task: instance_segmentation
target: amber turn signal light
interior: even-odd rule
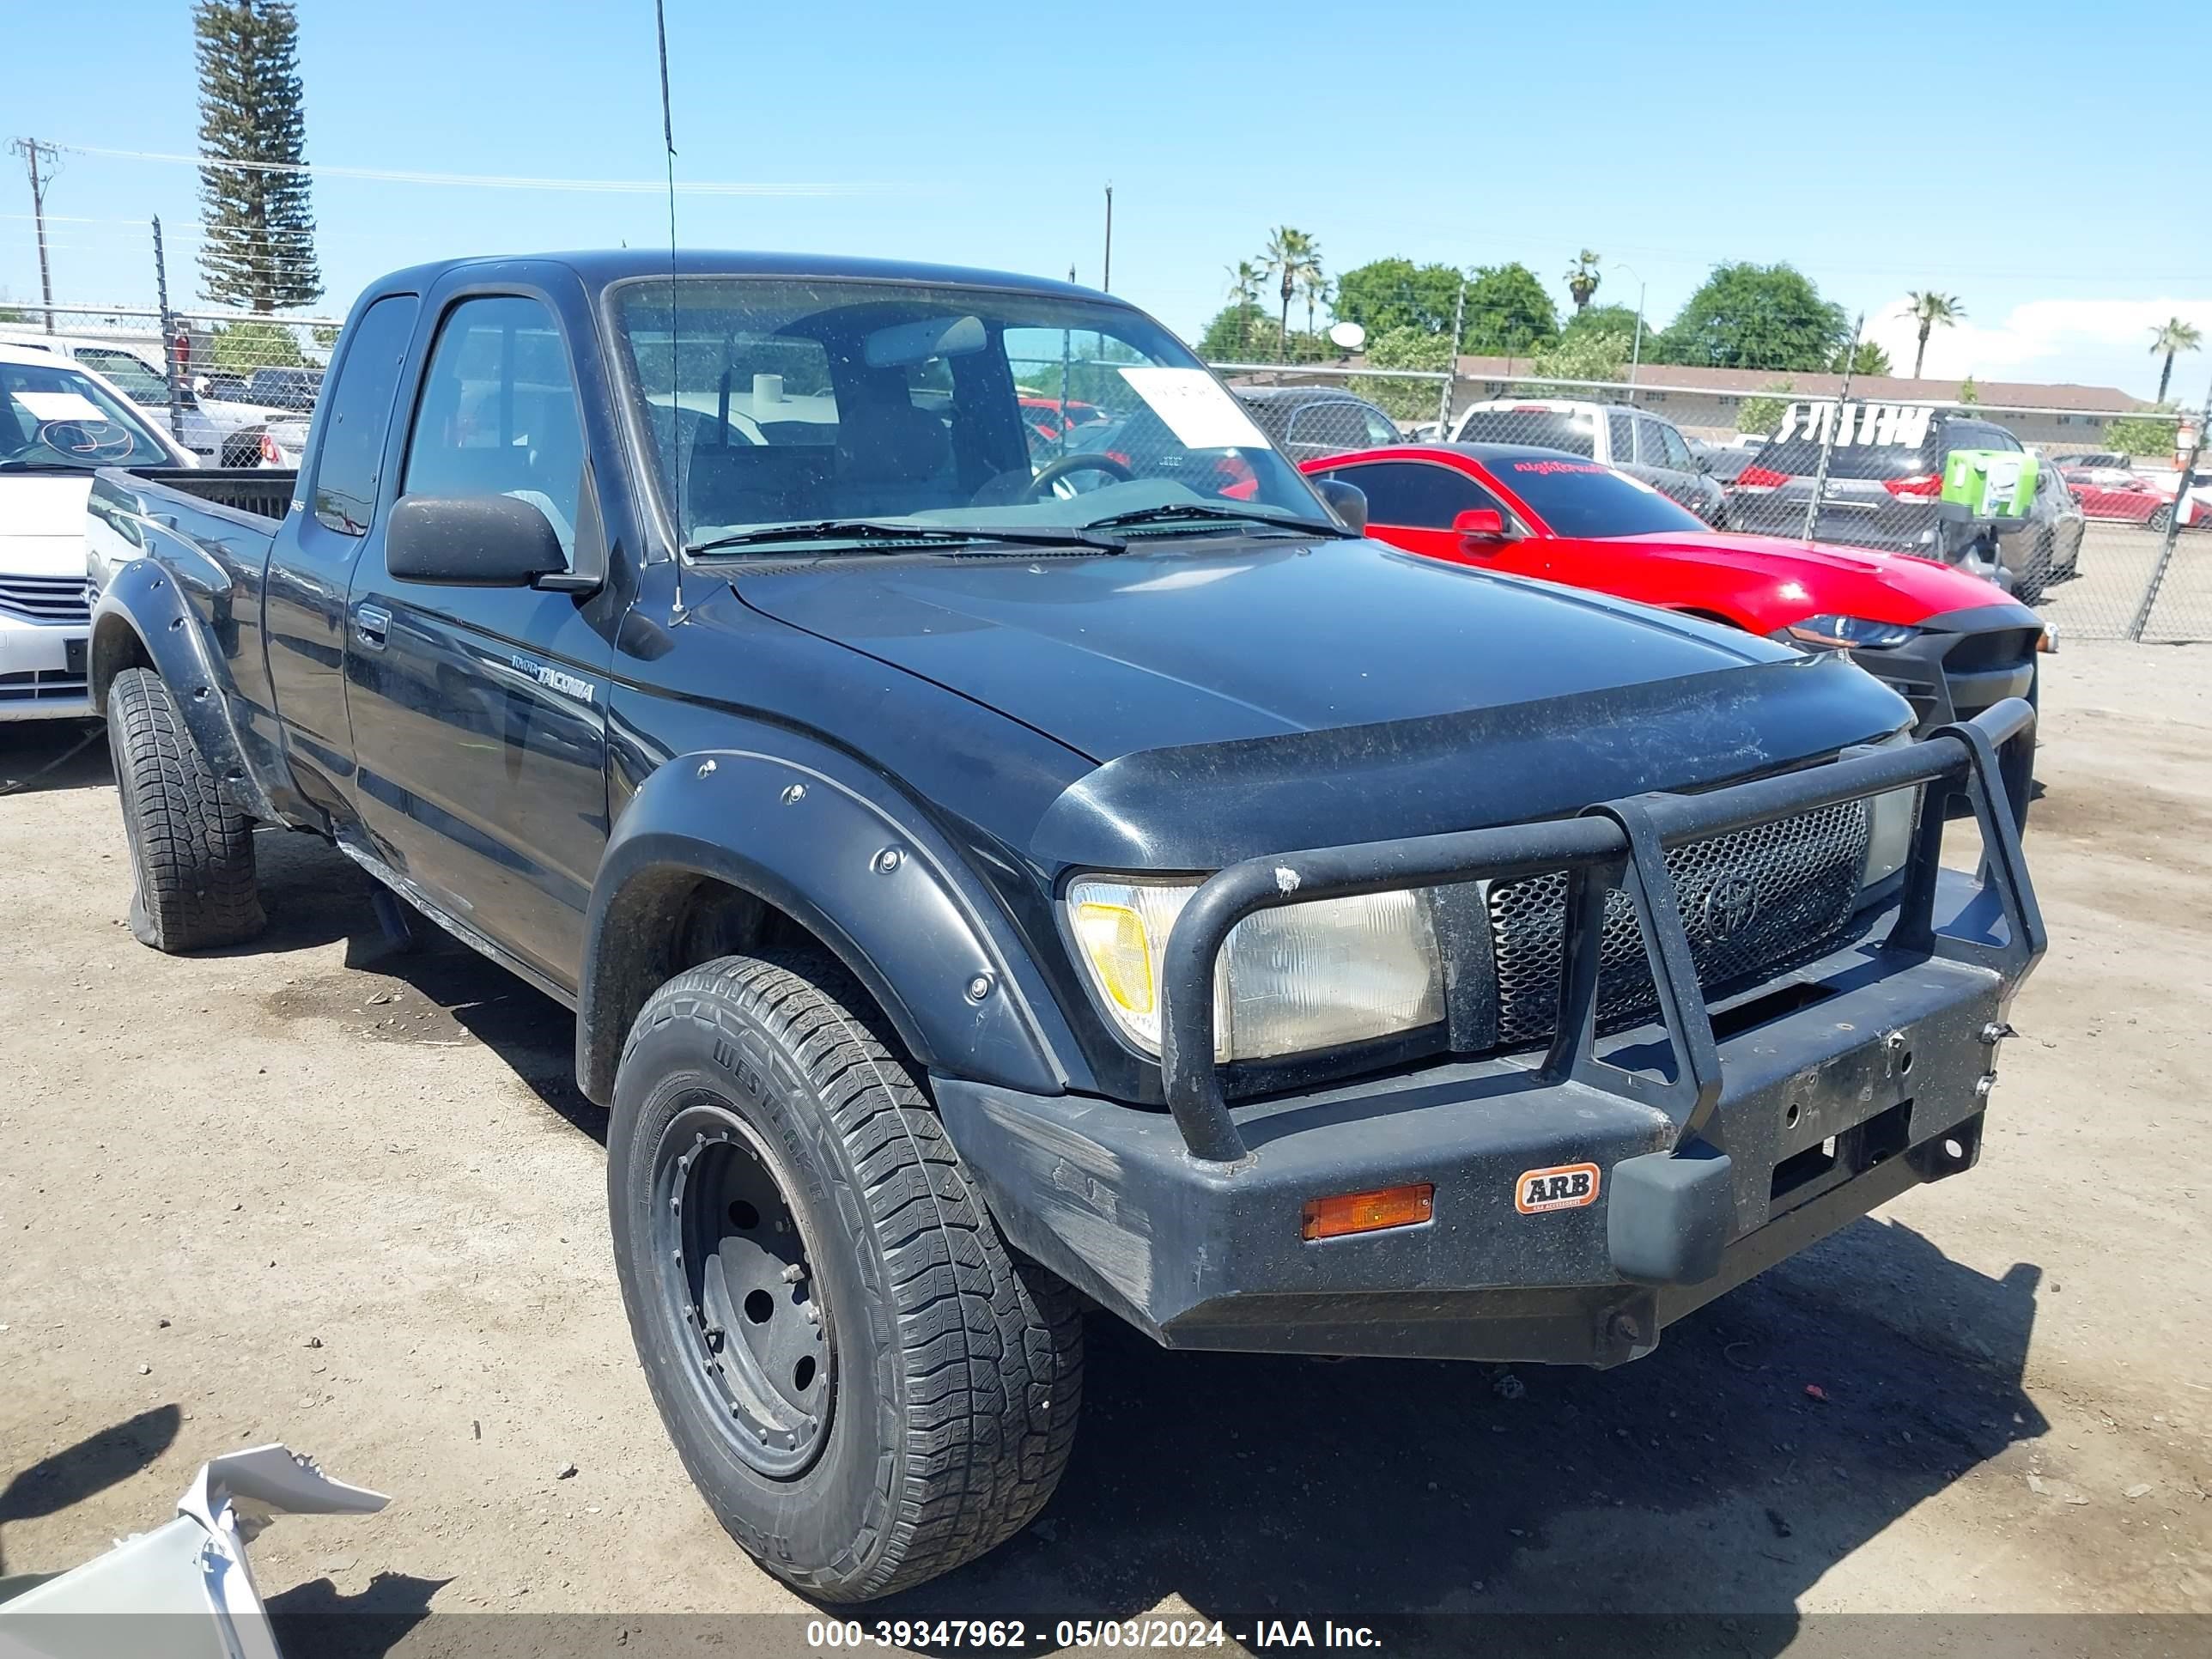
[[[1304,1206],[1303,1237],[1309,1241],[1422,1224],[1431,1218],[1433,1209],[1433,1183],[1421,1183],[1373,1191],[1333,1195],[1308,1200]]]

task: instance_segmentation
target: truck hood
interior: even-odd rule
[[[84,544],[87,507],[93,476],[88,472],[14,474],[0,473],[0,572],[18,574],[52,575],[82,574],[85,568]]]
[[[1217,540],[1139,547],[1118,556],[875,557],[731,574],[742,600],[757,611],[930,680],[1011,716],[1100,763],[1141,750],[1367,726],[1542,701],[1776,660],[1791,653],[1753,638],[1598,597],[1409,556],[1370,542],[1231,544]]]

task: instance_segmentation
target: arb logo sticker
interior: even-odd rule
[[[1528,1170],[1518,1177],[1515,1200],[1516,1210],[1524,1214],[1587,1206],[1597,1199],[1600,1187],[1600,1170],[1594,1163],[1583,1163]]]

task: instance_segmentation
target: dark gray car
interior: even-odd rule
[[[1402,435],[1390,416],[1378,406],[1332,386],[1236,387],[1237,395],[1275,446],[1296,461],[1403,441]]]
[[[2027,605],[2037,603],[2047,586],[2075,574],[2085,521],[2057,465],[2041,462],[2027,514],[2006,524],[1948,520],[1940,508],[1942,481],[1948,456],[1960,449],[2026,453],[2014,433],[1986,417],[1922,405],[1851,404],[1838,416],[1833,404],[1792,405],[1778,435],[1761,448],[1730,486],[1732,526],[1741,530],[1802,537],[1824,446],[1829,456],[1814,538],[1944,559],[1997,580]]]

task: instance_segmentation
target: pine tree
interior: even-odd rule
[[[204,157],[264,165],[253,167],[205,165],[200,168],[205,226],[200,262],[207,298],[264,313],[311,305],[324,293],[314,246],[309,178],[304,172],[270,171],[268,166],[298,167],[305,152],[302,85],[297,65],[297,24],[289,0],[198,0],[193,15],[201,105],[200,146]]]

